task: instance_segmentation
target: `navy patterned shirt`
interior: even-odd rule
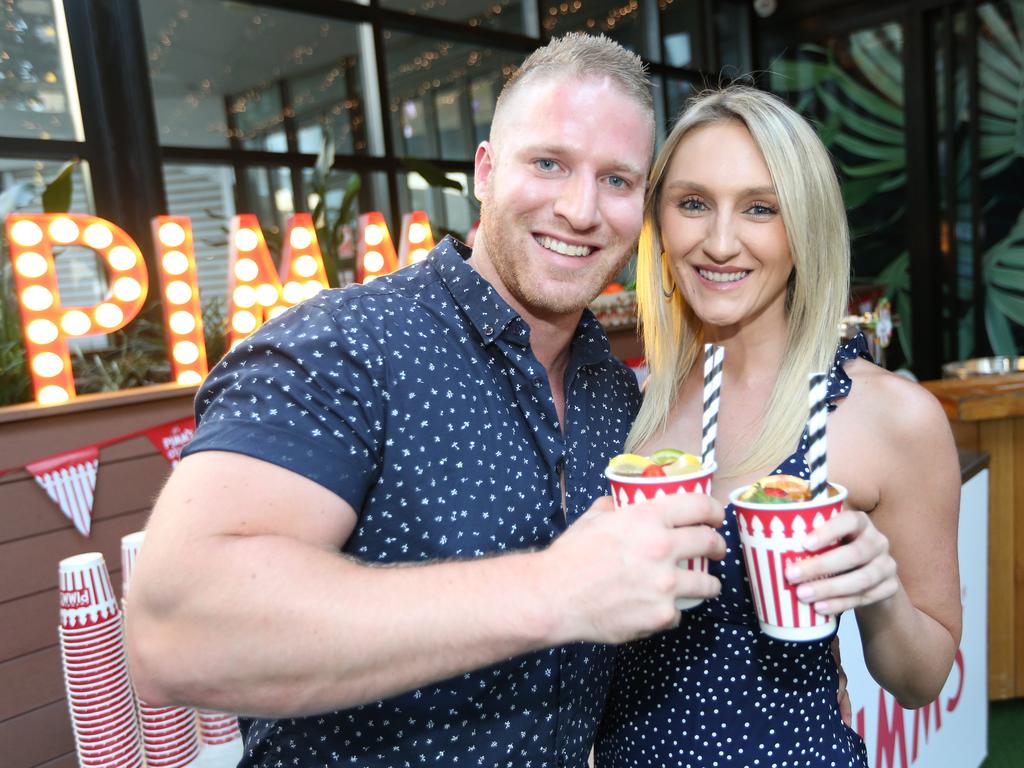
[[[640,401],[634,374],[611,356],[607,338],[593,316],[585,311],[573,339],[565,383],[565,430],[560,428],[545,371],[531,351],[529,326],[466,261],[469,250],[447,238],[420,264],[362,286],[326,291],[263,326],[214,369],[196,398],[198,430],[185,455],[208,449],[240,452],[302,474],[338,494],[358,512],[357,526],[343,551],[366,562],[387,563],[473,557],[547,545],[607,491],[602,469],[620,449]],[[518,768],[585,765],[607,692],[615,652],[607,646],[580,643],[518,657],[382,701],[314,717],[272,720],[243,720],[245,766],[506,766]],[[565,473],[566,508],[563,512],[559,472]]]

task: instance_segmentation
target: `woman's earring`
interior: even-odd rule
[[[671,289],[667,291],[665,289],[665,282],[667,269],[665,265],[666,253],[662,251],[661,260],[662,267],[661,271],[662,293],[665,299],[671,299],[675,293],[676,286],[673,280],[671,283]]]

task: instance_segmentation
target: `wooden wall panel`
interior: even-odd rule
[[[74,738],[71,728],[66,700],[62,699],[53,703],[7,720],[0,724],[0,753],[3,757],[3,765],[9,768],[28,768],[48,763],[56,768],[56,761],[71,759],[69,765],[76,766]]]
[[[101,449],[91,537],[83,538],[27,473],[19,470],[0,477],[0,628],[0,765],[4,768],[78,768],[63,682],[57,635],[58,612],[57,573],[59,559],[88,551],[103,552],[116,590],[120,595],[120,537],[143,528],[154,499],[169,473],[169,464],[143,435]],[[49,408],[30,406],[0,407],[0,468],[13,466],[191,415],[194,391],[171,386],[85,398],[64,406]]]

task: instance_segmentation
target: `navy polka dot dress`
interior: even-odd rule
[[[837,704],[838,674],[827,640],[805,643],[775,641],[760,632],[745,572],[733,508],[728,506],[722,531],[728,547],[724,561],[712,561],[709,570],[723,581],[722,595],[684,613],[678,628],[620,648],[616,673],[596,745],[597,768],[631,768],[662,766],[747,766],[761,768],[867,767],[866,749],[859,736],[842,723]],[[830,411],[850,390],[852,383],[841,367],[844,360],[869,356],[863,335],[839,347],[829,378]],[[775,472],[807,477],[805,432],[799,447]]]

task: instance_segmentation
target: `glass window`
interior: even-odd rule
[[[439,18],[475,27],[481,27],[514,33],[536,35],[536,3],[531,0],[464,0],[452,2],[445,0],[381,0],[381,7],[407,12],[411,14]]]
[[[469,173],[449,172],[446,176],[461,183],[463,188],[461,192],[452,188],[432,188],[418,173],[410,173],[399,176],[399,202],[402,214],[417,210],[425,210],[430,219],[435,240],[439,240],[446,234],[452,234],[463,240],[471,227],[479,218],[478,204],[471,191],[472,177]]]
[[[688,99],[696,93],[697,89],[691,81],[665,78],[668,114],[667,115],[667,127],[669,131],[686,107]]]
[[[659,0],[658,5],[661,18],[661,27],[663,35],[664,63],[676,67],[698,69],[704,67],[705,50],[703,28],[704,16],[703,12],[704,4],[682,0]]]
[[[0,34],[0,135],[23,138],[83,140],[77,93],[62,5],[44,0],[8,0],[4,4]]]
[[[644,44],[645,34],[641,4],[640,0],[543,0],[541,24],[547,37],[555,37],[570,31],[583,31],[595,34],[603,33],[628,48],[642,55],[648,53]]]
[[[472,159],[478,142],[487,135],[495,101],[503,83],[523,58],[520,52],[508,52],[391,31],[385,31],[386,55],[392,128],[396,151],[405,156],[462,160]]]
[[[193,2],[189,0],[140,0],[160,141],[163,145],[225,148],[229,146],[268,151],[317,151],[320,124],[334,125],[340,153],[369,154],[364,111],[364,62],[374,55],[359,43],[362,25],[235,2]],[[300,147],[289,147],[287,136],[294,129]]]

